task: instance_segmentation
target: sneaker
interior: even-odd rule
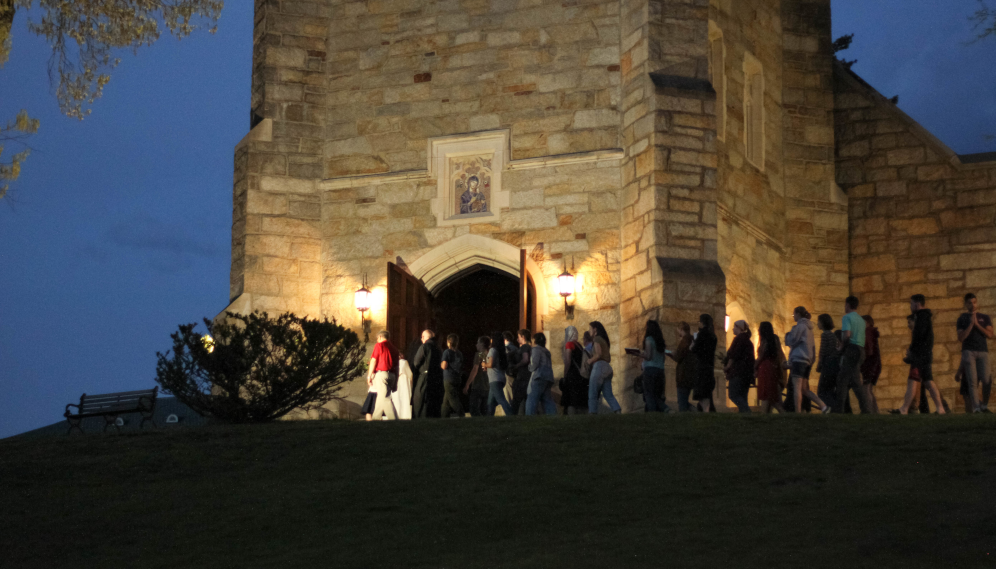
[[[826,406],[821,412],[823,414],[829,414],[833,411],[832,410],[830,406]]]
[[[977,408],[973,410],[973,414],[981,414],[982,412],[983,411],[979,408]]]

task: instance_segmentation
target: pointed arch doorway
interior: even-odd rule
[[[546,284],[538,265],[522,250],[507,243],[476,235],[463,235],[438,246],[409,264],[407,271],[390,262],[388,269],[388,329],[404,348],[411,346],[424,328],[432,328],[442,337],[454,332],[461,337],[461,351],[472,355],[477,337],[500,331],[526,328],[534,332],[541,330],[547,309]]]

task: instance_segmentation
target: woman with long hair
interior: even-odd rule
[[[699,329],[695,336],[690,350],[697,362],[696,371],[696,380],[692,396],[694,400],[698,401],[703,412],[708,412],[713,405],[713,392],[716,386],[715,373],[715,353],[718,340],[714,330],[714,322],[712,316],[708,314],[701,314],[698,325]]]
[[[676,331],[679,339],[678,344],[673,353],[666,354],[676,363],[676,388],[678,400],[678,408],[680,412],[686,412],[691,410],[689,399],[695,384],[696,361],[691,354],[690,349],[692,342],[692,337],[689,324],[685,322],[679,322]]]
[[[759,344],[755,367],[757,381],[758,399],[762,413],[770,413],[773,407],[781,413],[786,413],[781,401],[781,387],[785,383],[783,366],[785,359],[778,336],[774,332],[772,324],[766,321],[761,323],[759,327]]]
[[[589,414],[598,414],[600,396],[603,397],[614,413],[620,413],[622,408],[612,393],[612,383],[613,371],[610,365],[611,361],[610,342],[608,335],[603,325],[598,321],[594,321],[589,324],[589,330],[592,336],[593,348],[591,357],[587,360],[591,368],[588,396]]]
[[[665,374],[665,356],[666,344],[659,323],[655,320],[647,320],[642,349],[640,355],[643,361],[643,372],[642,376],[645,407],[645,412],[669,412],[664,396],[666,379]]]
[[[567,416],[569,408],[573,408],[575,415],[587,409],[587,380],[582,376],[581,369],[585,350],[579,340],[579,333],[576,327],[568,326],[565,331],[565,343],[562,353],[564,368],[563,378],[561,386],[561,404],[563,408],[563,413]]]

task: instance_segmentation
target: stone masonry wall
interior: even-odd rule
[[[621,296],[622,339],[630,346],[640,345],[646,320],[653,318],[661,321],[668,341],[674,343],[674,323],[688,317],[680,308],[700,300],[711,307],[712,295],[664,274],[660,260],[673,258],[716,263],[716,200],[715,95],[708,83],[708,0],[681,1],[671,0],[638,1],[622,1],[622,78],[623,144],[627,154],[623,164]],[[627,386],[639,372],[635,360],[629,359],[624,370]]]
[[[842,314],[843,299],[847,297],[849,276],[847,197],[835,184],[834,133],[833,62],[830,0],[782,0],[784,35],[783,107],[784,111],[784,169],[787,227],[788,262],[786,266],[787,295],[781,309],[791,325],[791,311],[795,306],[804,305],[815,316],[823,312],[838,316]]]
[[[233,212],[233,254],[231,284],[232,301],[242,296],[244,308],[275,312],[288,311],[314,316],[319,314],[320,268],[320,196],[317,191],[317,181],[321,177],[325,118],[325,67],[329,6],[323,0],[284,2],[256,0],[254,43],[252,112],[254,129],[237,148]]]
[[[513,160],[619,147],[619,1],[599,0],[518,2],[513,0],[479,1],[381,0],[349,1],[333,0],[331,6],[328,106],[330,110],[325,148],[327,177],[425,169],[427,137],[503,128],[511,128]]]
[[[954,379],[961,351],[954,323],[963,310],[962,296],[969,291],[978,295],[981,312],[993,314],[996,307],[996,162],[962,163],[967,157],[958,157],[878,93],[844,69],[837,68],[836,91],[837,182],[849,193],[850,222],[851,291],[861,299],[860,314],[871,314],[880,332],[883,370],[877,391],[880,409],[899,408],[906,386],[909,367],[901,362],[911,337],[906,324],[911,294],[924,294],[934,315],[935,346],[933,372],[943,395],[953,409],[963,409]]]
[[[772,321],[778,333],[786,327],[784,317],[787,241],[785,215],[786,207],[783,152],[782,69],[783,65],[781,8],[779,0],[753,0],[738,2],[713,0],[710,18],[721,32],[725,50],[724,67],[726,99],[720,103],[726,108],[725,138],[717,141],[718,155],[719,263],[726,276],[727,295],[726,305],[737,303],[744,312],[731,317],[745,317],[756,334],[757,325],[764,320]],[[765,157],[763,170],[746,160],[745,123],[745,60],[748,52],[763,66],[765,93]]]

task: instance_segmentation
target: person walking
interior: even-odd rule
[[[482,351],[480,341],[475,346],[476,350],[470,372],[463,389],[463,394],[468,397],[468,406],[471,416],[486,416],[487,406],[487,401],[489,394],[489,384],[484,366],[487,356],[487,351]]]
[[[879,413],[876,396],[874,391],[882,370],[881,354],[879,348],[879,341],[880,335],[879,330],[875,327],[874,318],[870,315],[863,315],[866,325],[866,344],[865,351],[866,357],[864,362],[861,367],[861,372],[863,384],[873,413]]]
[[[724,360],[724,370],[729,384],[728,388],[730,399],[737,407],[740,413],[752,413],[748,401],[749,388],[755,376],[755,349],[751,339],[751,333],[748,323],[743,320],[739,320],[734,323],[733,332],[734,338]]]
[[[367,380],[368,386],[373,387],[377,395],[376,403],[371,416],[372,421],[381,420],[382,416],[386,416],[388,420],[395,420],[397,416],[390,394],[395,389],[398,377],[398,368],[399,354],[397,349],[390,341],[390,333],[385,330],[378,333],[377,342],[373,350],[368,371]]]
[[[665,368],[665,360],[666,344],[659,323],[655,320],[648,320],[646,324],[643,346],[639,354],[643,365],[642,379],[643,383],[643,394],[646,412],[670,412],[664,397],[666,383]]]
[[[462,377],[463,356],[459,349],[459,336],[455,334],[449,334],[446,339],[447,349],[442,353],[440,366],[443,372],[444,398],[441,408],[440,414],[442,418],[449,418],[451,413],[460,418],[464,416],[459,390]]]
[[[607,333],[601,322],[595,321],[589,323],[589,329],[592,339],[592,356],[586,360],[591,367],[589,383],[588,400],[589,414],[598,414],[600,397],[603,397],[613,413],[621,413],[621,406],[613,395],[612,386],[613,371],[611,365],[610,341]]]
[[[956,325],[958,340],[962,342],[961,363],[973,413],[989,413],[988,405],[992,387],[988,354],[988,340],[994,338],[994,329],[991,317],[978,311],[978,301],[975,294],[969,293],[964,296],[964,305],[966,312],[959,316]],[[981,382],[982,388],[982,402],[978,400],[977,387]]]
[[[842,319],[842,339],[844,345],[837,385],[838,408],[844,409],[849,390],[853,390],[859,402],[861,413],[871,413],[871,407],[861,382],[860,369],[865,357],[865,322],[856,311],[859,305],[859,299],[854,296],[850,296],[845,299],[844,306],[845,315]]]
[[[554,379],[551,356],[550,352],[546,347],[547,340],[545,334],[538,332],[532,337],[533,344],[528,369],[531,373],[529,383],[526,405],[526,416],[536,415],[538,406],[542,403],[545,415],[557,415],[557,408],[552,396],[552,390]]]
[[[507,381],[505,389],[506,398],[509,402],[513,415],[517,415],[525,400],[525,389],[522,390],[522,399],[517,402],[516,399],[517,391],[516,378],[517,368],[516,364],[520,361],[520,351],[530,349],[530,346],[522,346],[516,339],[516,335],[510,331],[504,331],[502,335],[504,343],[508,365],[505,370],[506,380]]]
[[[714,407],[713,398],[713,392],[716,386],[715,373],[715,353],[718,340],[714,330],[714,325],[712,316],[708,314],[701,314],[698,325],[699,329],[695,335],[690,350],[696,360],[696,380],[692,396],[698,402],[703,412],[708,412]]]
[[[573,414],[579,414],[587,411],[588,380],[582,376],[582,372],[584,353],[584,349],[578,338],[579,333],[576,327],[568,326],[565,331],[565,344],[562,352],[564,371],[561,386],[561,404],[563,408],[563,413],[567,415],[569,409],[573,409]]]
[[[834,333],[835,325],[833,319],[830,315],[825,313],[818,316],[817,325],[821,333],[816,372],[819,374],[817,394],[821,400],[830,404],[833,413],[844,413],[843,409],[836,408],[837,401],[836,392],[836,383],[839,370],[840,357],[837,334]]]
[[[790,348],[789,360],[790,370],[790,379],[793,385],[794,395],[794,411],[798,413],[803,411],[802,401],[804,397],[817,404],[820,408],[821,413],[829,413],[832,409],[809,389],[809,380],[813,362],[816,356],[814,335],[813,331],[814,327],[810,319],[811,315],[804,306],[797,306],[792,313],[796,324],[785,336],[785,345]]]
[[[679,323],[676,329],[678,344],[673,353],[667,354],[676,364],[676,387],[679,412],[687,412],[691,410],[689,399],[695,384],[696,370],[696,360],[691,354],[690,348],[692,343],[692,337],[689,324],[683,321]]]
[[[443,379],[443,371],[440,365],[442,353],[436,344],[435,333],[427,328],[421,335],[422,344],[418,349],[411,363],[413,370],[417,377],[412,395],[412,414],[414,418],[425,418],[436,417],[441,408],[444,390]]]
[[[483,366],[487,373],[488,383],[487,416],[494,416],[496,410],[499,405],[506,416],[512,416],[512,410],[504,394],[505,380],[505,375],[504,371],[507,366],[507,356],[503,346],[500,346],[498,338],[502,338],[500,334],[493,334],[493,337],[481,336],[478,341],[478,349],[487,353]]]
[[[769,414],[773,408],[781,414],[786,412],[781,400],[781,391],[785,381],[785,372],[784,367],[785,359],[778,336],[774,332],[771,322],[764,321],[759,326],[759,340],[758,353],[755,365],[757,381],[758,399],[762,414]]]
[[[916,394],[920,391],[921,385],[927,389],[935,403],[938,414],[945,414],[945,408],[932,376],[932,355],[934,344],[934,335],[932,325],[932,312],[925,307],[926,299],[923,294],[915,294],[910,297],[910,307],[913,319],[912,335],[910,347],[907,351],[905,361],[910,364],[908,383],[903,405],[898,409],[890,412],[896,414],[908,414]]]
[[[532,336],[530,330],[523,329],[516,332],[519,346],[516,362],[509,362],[515,376],[513,383],[513,398],[511,402],[512,411],[514,415],[525,414],[525,410],[531,373],[529,369],[532,347]]]

